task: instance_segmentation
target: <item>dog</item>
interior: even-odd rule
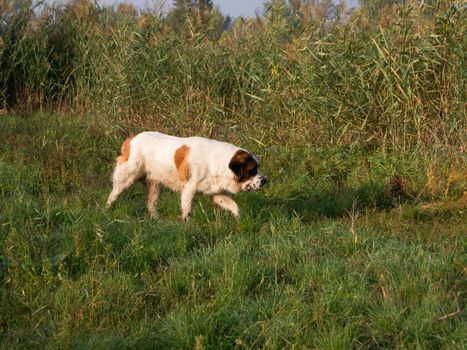
[[[199,192],[210,196],[215,204],[222,208],[231,212],[234,217],[239,217],[240,212],[237,203],[227,194],[245,191],[254,191],[264,186],[267,181],[259,170],[259,160],[253,153],[229,143],[214,140],[202,137],[190,137],[184,138],[167,135],[159,132],[144,132],[128,138],[122,143],[121,154],[117,159],[112,178],[113,187],[107,201],[108,209],[121,193],[136,181],[141,180],[146,183],[148,193],[147,208],[152,218],[157,218],[156,204],[162,187],[167,187],[176,192],[181,192],[181,205],[182,219],[188,220],[191,214],[193,197]]]

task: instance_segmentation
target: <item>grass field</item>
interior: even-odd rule
[[[159,205],[160,220],[150,220],[145,207],[145,190],[137,185],[120,198],[111,210],[104,211],[104,202],[110,190],[109,174],[123,136],[97,120],[65,115],[35,114],[19,116],[3,115],[0,122],[0,218],[1,294],[0,331],[2,348],[171,348],[192,349],[317,348],[322,349],[429,348],[462,349],[466,347],[466,220],[465,183],[460,174],[462,159],[443,150],[421,153],[382,152],[377,149],[344,147],[303,149],[277,144],[269,148],[250,140],[243,143],[263,157],[263,170],[270,179],[270,185],[264,191],[236,195],[243,214],[237,221],[202,197],[196,199],[193,219],[189,222],[180,221],[179,195],[164,191]]]
[[[206,1],[176,1],[180,6],[164,13],[151,8],[140,13],[130,6],[102,7],[90,0],[74,0],[52,5],[50,1],[0,0],[0,349],[415,349],[467,349],[467,330],[467,144],[466,89],[467,9],[462,2],[447,0],[419,1],[358,1],[362,6],[350,13],[335,1],[268,1],[264,16],[230,21]],[[110,210],[104,210],[112,169],[123,139],[144,130],[156,130],[177,136],[205,136],[233,143],[257,153],[270,184],[259,192],[235,195],[243,215],[237,220],[213,205],[206,197],[196,197],[192,221],[182,222],[178,195],[164,190],[158,205],[160,219],[152,221],[147,213],[145,188],[138,184],[121,196]]]

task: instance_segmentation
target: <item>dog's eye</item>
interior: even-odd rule
[[[249,171],[249,175],[251,176],[255,176],[257,173],[257,169],[256,167],[250,170]]]

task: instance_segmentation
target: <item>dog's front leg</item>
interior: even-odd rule
[[[231,212],[236,218],[239,217],[239,208],[235,201],[233,199],[226,195],[222,194],[217,194],[212,196],[212,198],[213,202],[217,204],[220,207]]]
[[[196,193],[196,186],[191,184],[187,183],[183,189],[181,195],[181,203],[182,215],[182,219],[186,221],[189,219],[192,209],[192,203],[194,196]]]

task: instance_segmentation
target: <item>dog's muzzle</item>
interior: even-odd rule
[[[264,186],[265,186],[268,181],[266,178],[262,177],[261,179],[254,181],[254,182],[247,185],[246,185],[244,190],[247,191],[247,192],[256,190]]]

